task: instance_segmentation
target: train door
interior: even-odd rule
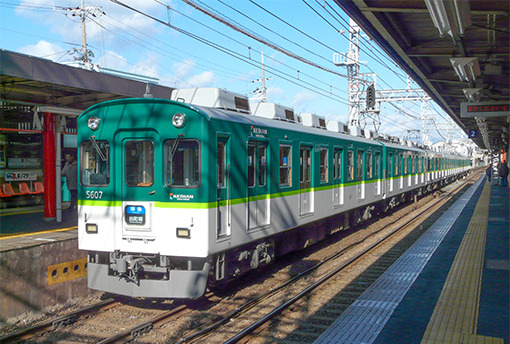
[[[248,192],[248,203],[247,207],[248,229],[260,228],[269,224],[269,204],[270,200],[268,196],[268,184],[267,161],[267,145],[265,142],[255,141],[248,141],[248,174],[247,178]]]
[[[358,151],[357,154],[357,172],[356,176],[357,200],[362,202],[365,198],[365,179],[364,158],[364,151]]]
[[[131,235],[136,232],[138,237],[143,234],[148,236],[152,230],[152,219],[153,203],[152,196],[156,193],[153,191],[163,188],[160,162],[157,162],[155,158],[157,150],[160,148],[159,136],[154,133],[148,133],[139,132],[129,134],[123,133],[115,139],[121,143],[122,164],[121,168],[124,181],[119,184],[122,201],[123,221],[123,235]]]
[[[333,182],[334,186],[333,191],[333,206],[340,206],[344,204],[344,197],[343,190],[344,192],[343,181],[343,168],[342,170],[343,150],[341,149],[335,148],[333,158],[334,159],[333,166],[334,171],[333,172]]]
[[[231,191],[230,168],[230,152],[229,137],[225,136],[217,137],[217,237],[219,238],[227,236],[231,234]]]
[[[308,214],[313,213],[313,193],[311,189],[311,173],[312,155],[311,157],[312,150],[310,146],[301,146],[300,151],[300,215],[302,216]]]

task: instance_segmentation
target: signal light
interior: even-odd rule
[[[369,108],[374,108],[375,106],[376,101],[375,88],[374,84],[372,84],[367,87],[366,96],[366,107]]]

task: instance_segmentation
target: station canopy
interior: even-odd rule
[[[391,56],[396,63],[421,86],[480,148],[492,150],[507,149],[510,141],[509,136],[510,103],[509,88],[509,68],[510,52],[509,19],[510,1],[503,0],[336,0],[334,1],[373,39]]]
[[[0,50],[0,90],[1,96],[0,101],[14,104],[31,105],[52,108],[65,115],[66,109],[74,115],[99,102],[121,98],[136,97],[142,97],[147,94],[151,94],[155,98],[163,98],[170,99],[172,88],[94,71],[55,63],[49,60],[4,50]]]

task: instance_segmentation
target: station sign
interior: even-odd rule
[[[468,138],[477,138],[478,136],[478,130],[469,130],[468,133]]]
[[[4,177],[6,182],[19,181],[33,181],[37,180],[37,174],[36,172],[24,171],[18,171],[14,172],[5,172]]]
[[[461,105],[461,118],[486,117],[503,117],[510,116],[510,102],[462,102]]]

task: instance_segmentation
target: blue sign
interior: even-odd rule
[[[141,215],[145,214],[145,208],[142,206],[130,206],[126,207],[126,214],[133,215]]]
[[[478,130],[469,130],[468,133],[468,138],[477,138],[478,136]]]

